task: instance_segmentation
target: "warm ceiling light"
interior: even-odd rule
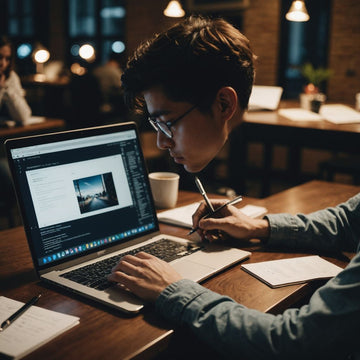
[[[169,2],[166,8],[163,13],[164,13],[165,16],[172,17],[183,17],[185,14],[185,12],[182,7],[179,1],[175,0],[173,0]]]
[[[286,15],[286,19],[290,21],[303,22],[308,21],[310,17],[307,11],[304,1],[300,0],[294,0],[287,14]]]
[[[46,80],[46,77],[44,73],[44,63],[48,61],[50,57],[50,52],[41,45],[39,43],[35,48],[34,52],[33,53],[33,60],[36,64],[36,73],[34,76],[34,80],[37,81],[41,82]]]
[[[79,56],[85,60],[90,61],[94,59],[95,57],[95,51],[93,46],[89,44],[83,44],[79,49]]]
[[[50,52],[45,49],[39,49],[41,50],[37,50],[34,55],[34,60],[38,63],[44,63],[48,61],[50,57]]]

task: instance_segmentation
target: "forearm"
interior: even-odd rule
[[[307,215],[300,214],[296,215],[284,214],[272,214],[267,216],[270,226],[270,235],[268,239],[268,244],[276,246],[288,246],[292,248],[306,248],[316,250],[336,251],[345,250],[355,251],[359,244],[360,234],[360,195],[357,195],[348,201],[335,207],[326,209]]]

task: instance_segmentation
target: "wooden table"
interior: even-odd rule
[[[295,121],[287,119],[279,115],[277,111],[257,111],[245,113],[242,125],[234,132],[231,138],[230,145],[230,177],[232,180],[231,186],[239,193],[246,193],[245,181],[247,164],[248,144],[252,142],[263,143],[262,188],[262,192],[261,196],[267,196],[270,190],[273,150],[274,145],[283,145],[288,147],[287,172],[290,179],[300,182],[301,152],[302,148],[307,148],[337,151],[352,153],[360,153],[360,123],[338,125],[325,120],[317,121]],[[280,103],[280,108],[298,107],[298,103],[291,101]]]
[[[140,315],[130,317],[114,310],[109,310],[88,300],[69,293],[56,290],[38,281],[34,271],[23,228],[20,227],[0,232],[0,294],[23,302],[41,292],[43,296],[37,305],[45,308],[81,317],[80,324],[28,355],[25,359],[95,359],[147,359],[154,358],[169,347],[177,337],[190,335],[174,329],[171,325],[156,315],[151,307],[146,308]],[[255,309],[272,313],[278,313],[308,297],[322,282],[317,282],[272,289],[242,270],[239,264],[230,269],[204,282],[203,285],[219,293],[228,295],[247,306]],[[355,186],[313,181],[264,199],[245,198],[241,206],[251,203],[266,206],[270,212],[310,212],[342,202],[360,191],[360,187]],[[253,253],[247,262],[256,262],[305,255],[300,253],[278,252],[267,252],[257,241],[245,247]],[[179,205],[201,200],[200,194],[188,192],[180,192]],[[188,230],[162,224],[161,231],[177,235],[184,236]],[[347,262],[342,259],[324,257],[334,263],[344,267]]]
[[[62,119],[49,118],[45,118],[45,121],[28,125],[11,127],[9,128],[3,127],[5,128],[0,128],[0,136],[1,142],[8,138],[32,135],[39,133],[52,132],[50,131],[64,130],[65,126],[65,121]]]

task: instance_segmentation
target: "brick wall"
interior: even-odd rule
[[[257,65],[256,78],[255,83],[261,85],[276,85],[277,78],[279,43],[280,19],[280,0],[250,0],[250,6],[244,13],[244,25],[243,32],[250,40],[254,53],[258,56]]]
[[[163,11],[168,4],[168,0],[128,0],[126,8],[127,13],[126,20],[126,32],[127,54],[131,55],[132,53],[140,43],[152,37],[153,34],[158,33],[169,27],[180,20],[167,17],[163,15]]]
[[[333,4],[330,34],[329,67],[334,70],[334,74],[328,83],[328,89],[327,93],[329,100],[346,102],[352,104],[355,102],[355,94],[360,91],[360,1],[356,0],[333,0]]]
[[[253,50],[258,57],[257,68],[257,76],[256,80],[258,84],[267,85],[276,85],[278,61],[279,35],[280,21],[279,23],[280,5],[280,0],[250,0],[250,7],[244,11],[243,33],[251,40]],[[169,0],[133,0],[127,2],[127,22],[126,27],[127,49],[129,56],[138,44],[152,36],[153,33],[159,32],[176,23],[178,20],[165,17],[163,12]]]
[[[334,76],[329,80],[327,93],[329,100],[346,102],[352,104],[354,103],[355,93],[360,91],[360,0],[333,0],[330,30],[329,66],[334,70]],[[250,6],[244,11],[243,26],[243,32],[250,40],[254,51],[258,57],[256,83],[264,85],[276,85],[277,79],[280,33],[280,8],[281,0],[250,0]],[[132,53],[139,43],[149,38],[152,34],[161,31],[179,20],[164,17],[163,11],[169,0],[129,0],[127,7],[127,36],[128,54]]]

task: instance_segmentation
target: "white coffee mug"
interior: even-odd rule
[[[175,207],[177,202],[178,195],[179,181],[179,175],[175,173],[169,172],[154,172],[149,174],[150,184],[156,208],[160,209],[171,208]]]

